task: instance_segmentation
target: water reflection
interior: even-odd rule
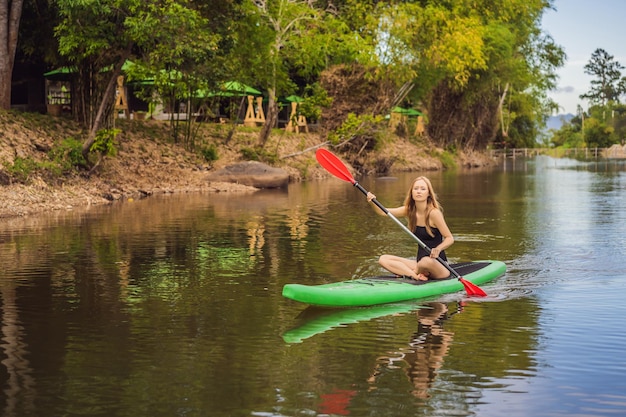
[[[367,307],[332,309],[310,306],[298,314],[295,320],[295,325],[283,334],[283,339],[288,343],[300,343],[309,338],[333,329],[345,327],[351,324],[391,315],[406,313],[415,310],[421,306],[412,302],[406,302],[404,303],[398,303],[379,305]]]
[[[449,225],[458,238],[449,255],[452,261],[499,259],[508,263],[507,275],[483,287],[493,297],[468,304],[457,314],[463,294],[449,295],[424,308],[425,300],[397,305],[312,312],[280,296],[285,283],[315,284],[378,274],[377,256],[384,252],[415,254],[415,243],[385,217],[373,216],[361,193],[338,179],[290,185],[289,189],[248,194],[176,195],[0,222],[1,414],[8,416],[64,415],[245,416],[342,414],[399,416],[581,414],[591,407],[599,417],[624,413],[623,351],[626,339],[615,318],[626,316],[623,300],[626,247],[626,176],[622,168],[537,158],[531,161],[506,161],[506,170],[428,174],[440,194]],[[413,174],[399,174],[396,179],[363,178],[361,182],[385,204],[401,201]]]
[[[0,286],[2,306],[2,322],[1,330],[2,336],[0,346],[3,358],[1,362],[6,376],[6,382],[3,388],[3,394],[7,400],[2,415],[9,417],[19,415],[23,412],[30,413],[34,411],[34,401],[36,397],[35,382],[31,365],[28,359],[30,353],[23,326],[20,321],[18,307],[16,303],[16,288],[12,286]]]
[[[430,397],[430,389],[439,369],[442,365],[444,358],[447,354],[453,339],[453,333],[443,329],[444,322],[451,316],[448,310],[448,304],[434,302],[428,303],[417,311],[418,328],[416,333],[412,336],[407,348],[403,348],[398,351],[377,358],[377,364],[372,374],[368,379],[371,389],[377,389],[377,379],[384,373],[397,369],[403,369],[414,388],[410,393],[417,398],[425,399]],[[463,305],[459,304],[454,314],[461,311]]]

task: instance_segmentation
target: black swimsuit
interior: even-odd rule
[[[432,232],[435,236],[430,236],[427,231],[425,226],[416,226],[413,232],[426,246],[432,249],[442,243],[443,237],[440,231],[436,228],[431,228]],[[430,256],[428,252],[420,246],[417,253],[417,261],[426,256]],[[439,256],[443,260],[447,261],[445,251],[441,251]]]

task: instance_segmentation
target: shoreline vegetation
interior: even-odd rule
[[[113,202],[143,198],[158,194],[204,192],[255,192],[255,188],[234,183],[210,182],[206,177],[212,172],[234,163],[252,159],[257,155],[253,152],[260,128],[237,127],[232,135],[232,125],[201,123],[193,125],[196,130],[194,151],[186,150],[182,144],[173,142],[169,121],[145,120],[116,120],[116,128],[120,131],[114,142],[115,154],[105,158],[92,173],[60,167],[51,157],[65,140],[79,140],[84,134],[79,125],[68,118],[11,111],[0,113],[0,223],[9,218],[29,216],[40,213],[108,204]],[[424,139],[394,137],[389,146],[382,146],[359,159],[363,170],[374,173],[382,161],[390,166],[390,172],[427,171],[439,170],[452,167],[483,167],[493,165],[494,161],[482,153],[450,155],[429,145]],[[326,178],[329,174],[316,163],[314,148],[326,140],[318,133],[291,133],[275,129],[264,147],[263,162],[287,170],[291,182]]]

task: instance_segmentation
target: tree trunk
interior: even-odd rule
[[[276,103],[275,94],[275,89],[271,88],[268,91],[268,107],[265,122],[261,130],[259,137],[258,145],[262,148],[264,147],[271,133],[271,130],[276,124],[278,116],[278,111]]]
[[[121,56],[119,60],[115,65],[99,106],[95,117],[87,138],[83,143],[82,148],[82,154],[88,162],[88,155],[91,148],[95,141],[97,133],[100,129],[103,123],[107,109],[113,101],[115,96],[115,90],[118,76],[121,74],[121,69],[125,61],[130,55],[130,47],[126,53]]]
[[[19,31],[19,25],[21,17],[23,5],[23,0],[0,0],[0,109],[10,110],[11,102],[11,84]]]
[[[509,83],[506,83],[504,90],[500,98],[498,105],[498,109],[500,116],[500,120],[502,136],[504,137],[508,137],[508,124],[505,124],[503,109],[504,101],[505,101],[509,86]]]
[[[3,56],[0,60],[0,109],[9,110],[11,105],[11,91],[12,69],[13,71],[12,65],[5,63],[6,59],[5,60]],[[1,52],[0,55],[4,55]]]

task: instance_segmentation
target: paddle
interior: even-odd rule
[[[326,149],[321,148],[316,151],[316,158],[321,165],[330,173],[336,177],[345,181],[349,182],[367,196],[368,191],[359,184],[353,177],[347,168],[338,157]],[[487,294],[478,286],[466,280],[459,274],[445,261],[440,257],[435,258],[452,273],[463,285],[468,296],[486,296]],[[392,214],[379,202],[375,198],[371,201],[407,233],[416,240],[420,247],[422,247],[427,253],[431,254],[431,249],[427,246],[399,220]]]

